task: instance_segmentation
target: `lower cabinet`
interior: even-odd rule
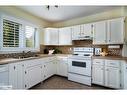
[[[92,72],[92,83],[99,84],[100,85],[104,85],[104,67],[100,65],[93,65]]]
[[[23,89],[23,71],[22,62],[17,62],[19,63],[13,63],[9,64],[9,85],[13,86],[12,87],[12,89]]]
[[[118,60],[107,60],[96,62],[97,60],[101,60],[103,59],[99,59],[95,60],[93,60],[92,76],[92,83],[102,85],[107,87],[116,88],[116,89],[121,88],[121,78],[120,80],[121,76],[120,78],[121,72],[120,66],[121,62]],[[104,62],[105,63],[100,63],[100,62]]]
[[[119,68],[107,67],[106,66],[105,73],[105,86],[113,88],[120,88],[120,72]]]
[[[28,89],[37,84],[41,82],[55,74],[61,75],[62,76],[66,76],[67,78],[67,58],[61,59],[58,60],[60,61],[56,61],[56,57],[45,57],[47,58],[37,59],[22,61],[18,62],[9,64],[9,85],[12,85],[12,89]]]
[[[25,68],[24,75],[24,85],[25,89],[27,89],[37,84],[42,81],[42,76],[41,78],[42,70],[42,66],[40,65],[36,65],[38,66],[33,66],[26,69]]]
[[[59,58],[57,61],[57,75],[63,76],[67,77],[68,75],[68,63],[67,58]]]

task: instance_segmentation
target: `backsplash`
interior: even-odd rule
[[[47,46],[41,45],[40,48],[41,49],[40,52],[43,53],[43,51],[46,47],[48,49],[52,49],[56,48],[62,51],[63,54],[72,54],[72,51],[73,47],[91,47],[96,48],[97,47],[102,48],[102,51],[106,50],[104,51],[108,52],[108,55],[111,56],[122,56],[122,45],[120,45],[120,48],[108,48],[108,45],[93,45],[91,40],[86,40],[88,41],[73,41],[73,45],[67,46]]]

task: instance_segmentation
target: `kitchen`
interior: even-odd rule
[[[127,77],[127,49],[126,16],[127,6],[52,6],[46,5],[48,6],[0,6],[0,20],[1,28],[0,57],[0,89],[127,89],[127,83],[126,85]],[[53,13],[52,12],[56,13],[56,17],[52,17]],[[71,11],[76,9],[76,12]],[[46,14],[42,14],[41,11],[44,13]]]

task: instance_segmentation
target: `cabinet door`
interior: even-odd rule
[[[58,29],[54,28],[46,28],[44,33],[45,37],[44,35],[44,41],[45,45],[58,45]]]
[[[44,34],[44,45],[50,45],[50,29],[45,29]]]
[[[92,37],[93,35],[93,24],[84,24],[82,25],[81,26],[81,36],[87,36]]]
[[[10,86],[11,84],[13,89],[17,89],[17,83],[18,85],[17,79],[17,75],[18,69],[17,68],[17,64],[13,63],[11,64],[9,64],[9,84]]]
[[[107,22],[105,21],[100,21],[102,22],[98,22],[94,23],[94,35],[93,33],[94,37],[93,40],[93,44],[106,44],[107,40],[106,36],[107,30]]]
[[[57,61],[57,74],[63,76],[67,77],[68,76],[68,72],[67,61],[66,61],[61,60]]]
[[[124,36],[123,38],[124,34],[124,18],[119,18],[117,19],[109,20],[108,23],[108,43],[111,44],[122,44],[124,41]]]
[[[99,84],[100,85],[104,85],[104,66],[98,65],[93,65],[92,72],[92,83]]]
[[[81,33],[80,32],[80,25],[76,25],[78,26],[72,26],[72,40],[74,40],[79,39]]]
[[[55,29],[55,28],[51,30],[50,33],[50,45],[58,45],[58,39],[59,41],[58,36],[58,29]]]
[[[72,40],[71,36],[72,38],[71,31],[71,27],[68,27],[64,28],[60,28],[59,31],[59,45],[72,45]]]
[[[120,88],[120,72],[119,68],[110,67],[106,67],[105,70],[105,86],[107,86],[113,88]]]
[[[25,85],[24,83],[25,88],[29,88],[35,85],[40,82],[41,82],[42,78],[41,77],[41,73],[42,69],[41,71],[41,65],[37,65],[37,66],[30,67],[26,69],[24,73],[25,73],[24,79]]]

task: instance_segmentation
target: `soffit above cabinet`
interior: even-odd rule
[[[116,6],[58,6],[58,8],[54,7],[55,6],[50,6],[50,8],[48,11],[47,6],[43,6],[45,5],[41,6],[18,6],[16,7],[27,12],[31,13],[31,14],[46,20],[50,22],[58,22],[72,19],[86,16],[94,14],[101,12],[107,11],[110,10],[121,7],[119,6],[120,7]]]

